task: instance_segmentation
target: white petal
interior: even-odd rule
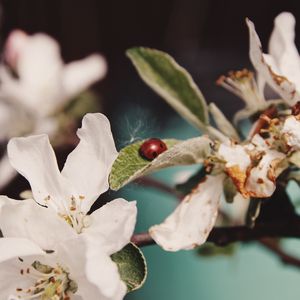
[[[185,197],[176,209],[162,224],[154,226],[149,229],[150,234],[157,244],[167,251],[177,251],[183,249],[191,249],[198,245],[203,244],[206,240],[216,221],[220,199],[223,189],[223,175],[219,175],[217,176],[207,176],[205,181],[199,184],[197,188],[192,191],[192,193]]]
[[[220,207],[220,211],[224,212],[226,214],[225,218],[226,220],[226,224],[222,224],[228,226],[228,216],[230,219],[230,225],[239,226],[245,225],[246,216],[249,204],[249,199],[244,198],[240,193],[236,193],[236,195],[235,195],[232,203],[229,203],[225,201],[221,201]],[[223,217],[220,213],[218,219]]]
[[[19,238],[0,238],[0,263],[10,259],[24,256],[39,255],[44,255],[45,253],[40,247],[33,242],[27,239]]]
[[[43,257],[45,254],[39,247],[32,242],[26,239],[14,238],[1,238],[0,241],[0,298],[4,300],[13,295],[16,294],[16,288],[27,288],[33,285],[34,281],[31,276],[25,276],[21,274],[21,269],[25,269],[38,257]],[[29,264],[26,263],[27,259],[29,260]],[[8,299],[14,299],[13,297]]]
[[[70,271],[70,277],[78,283],[78,292],[76,293],[84,299],[119,300],[123,299],[126,293],[126,285],[121,281],[117,266],[111,259],[110,256],[102,251],[102,245],[94,241],[94,243],[90,241],[86,243],[86,240],[78,238],[79,239],[74,239],[62,244],[58,252],[62,263],[67,266]]]
[[[31,133],[32,134],[36,135],[39,134],[47,134],[50,138],[54,136],[57,132],[59,128],[59,121],[56,119],[52,117],[39,117],[41,118],[36,118],[35,123],[35,125]]]
[[[26,42],[27,44],[29,38],[27,34],[24,31],[20,30],[13,30],[9,35],[6,41],[4,48],[4,55],[5,61],[9,64],[11,68],[16,69],[18,59],[22,52],[22,48],[26,47]]]
[[[37,135],[24,138],[15,138],[11,139],[8,145],[8,155],[11,163],[14,168],[29,181],[35,200],[42,205],[48,205],[59,210],[59,211],[64,212],[64,197],[66,194],[67,184],[59,171],[54,151],[51,146],[47,135]],[[52,198],[48,201],[49,196]]]
[[[219,148],[218,153],[222,159],[226,160],[226,167],[229,168],[234,166],[238,166],[242,172],[245,172],[249,166],[251,162],[249,154],[248,154],[243,146],[234,144],[230,145],[228,145],[224,143],[222,143]]]
[[[34,242],[40,247],[45,250],[54,250],[59,242],[69,239],[76,234],[70,225],[60,217],[51,209],[42,207],[32,200],[14,200],[4,196],[0,196],[0,228],[5,238],[6,237],[16,237],[29,239]]]
[[[109,120],[102,114],[97,113],[85,115],[82,122],[82,127],[76,132],[80,140],[78,145],[68,157],[61,174],[76,188],[77,196],[84,196],[85,199],[81,201],[80,207],[83,212],[87,212],[95,200],[104,192],[109,188],[108,178],[113,162],[117,156],[117,153],[112,135]]]
[[[284,154],[274,150],[266,150],[266,154],[262,158],[257,166],[252,168],[246,182],[246,189],[250,196],[257,198],[263,198],[270,197],[274,192],[276,188],[275,180],[277,175],[276,173],[276,169],[279,163],[285,158]]]
[[[17,64],[17,72],[19,76],[19,81],[24,93],[24,97],[23,98],[28,106],[37,113],[41,115],[46,115],[54,111],[60,105],[62,105],[62,100],[64,97],[61,78],[62,76],[63,62],[60,55],[60,51],[58,43],[54,39],[47,35],[39,33],[28,37],[28,40],[20,52]]]
[[[12,137],[19,136],[27,134],[33,130],[35,119],[32,115],[28,114],[27,108],[22,105],[18,102],[14,102],[14,100],[10,97],[14,97],[14,92],[7,90],[8,87],[5,80],[2,76],[3,70],[0,65],[0,78],[1,82],[0,95],[0,126],[1,130],[0,137],[0,141],[7,140]],[[19,95],[19,87],[17,86],[12,88],[16,90]]]
[[[300,150],[300,121],[295,118],[297,117],[291,116],[285,120],[284,125],[282,129],[282,133],[283,133],[286,139],[287,144],[294,150]]]
[[[295,40],[295,19],[292,14],[287,12],[283,12],[276,17],[274,23],[274,28],[270,38],[269,45],[269,52],[274,59],[282,75],[286,77],[295,84],[298,91],[300,90],[300,61],[299,54],[295,45],[294,38]]]
[[[103,251],[109,254],[112,254],[120,250],[129,243],[135,227],[137,211],[136,202],[129,202],[123,199],[115,199],[94,212],[90,216],[90,226],[83,231],[83,233],[88,239],[95,240],[103,244]]]
[[[262,151],[269,148],[269,147],[266,143],[266,141],[258,134],[256,134],[252,137],[251,142],[251,143],[246,145],[246,149],[247,147],[250,151],[256,149],[254,150]],[[254,148],[252,148],[252,146],[253,144]]]
[[[63,84],[67,99],[70,98],[83,91],[87,88],[92,84],[104,77],[107,71],[107,67],[105,59],[101,56],[95,54],[81,60],[73,62],[65,66],[63,73]]]
[[[250,42],[250,49],[249,51],[250,59],[257,72],[261,74],[268,83],[288,104],[293,104],[300,100],[300,97],[296,90],[295,85],[286,78],[279,75],[281,74],[276,74],[274,70],[268,65],[263,54],[262,49],[261,43],[255,29],[254,25],[251,21],[247,19],[246,21],[249,29]]]

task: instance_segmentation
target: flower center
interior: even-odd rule
[[[222,76],[217,80],[217,84],[223,87],[237,96],[244,100],[249,106],[254,105],[264,105],[264,101],[261,96],[258,89],[257,84],[254,77],[254,74],[246,69],[238,71],[233,71],[229,72],[227,76]]]
[[[44,264],[38,261],[34,261],[30,267],[26,269],[21,269],[20,274],[24,276],[30,277],[36,281],[31,287],[25,289],[21,288],[16,288],[17,296],[19,299],[26,300],[32,299],[51,300],[71,300],[70,295],[76,293],[78,287],[75,281],[69,278],[69,273],[58,264],[55,268]]]
[[[45,200],[45,206],[51,205],[54,206],[55,210],[58,211],[58,215],[64,219],[68,224],[74,228],[78,234],[80,234],[84,228],[89,227],[89,216],[82,212],[81,206],[81,202],[84,201],[85,197],[81,195],[77,198],[73,196],[69,197],[69,201],[63,202],[63,207],[59,207],[53,199],[52,199],[49,194],[44,200]]]

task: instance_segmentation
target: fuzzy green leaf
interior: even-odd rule
[[[147,275],[147,267],[145,259],[143,254],[137,246],[132,243],[126,245],[123,249],[111,255],[112,260],[117,264],[120,275],[122,280],[126,283],[128,292],[130,292],[139,289],[144,283],[146,279]]]
[[[230,122],[218,107],[217,107],[215,103],[210,103],[209,106],[209,110],[217,126],[217,127],[224,135],[229,137],[237,141],[240,141],[239,135],[233,126]]]
[[[215,244],[209,243],[205,243],[197,249],[197,254],[201,256],[209,257],[222,256],[230,256],[234,255],[237,249],[236,249],[237,244],[233,243],[230,244],[222,247],[214,245]]]
[[[168,149],[153,160],[149,161],[140,156],[139,151],[140,146],[142,145],[144,141],[140,141],[123,148],[120,152],[112,167],[109,180],[111,189],[116,190],[120,189],[121,187],[139,177],[143,176],[160,169],[178,165],[188,165],[202,162],[205,157],[210,153],[211,147],[210,148],[211,140],[205,136],[194,138],[185,141],[171,140],[173,139],[163,140],[166,144]]]
[[[127,50],[127,56],[130,58],[144,82],[149,86],[173,107],[179,114],[196,127],[204,131],[206,126],[209,122],[207,105],[204,97],[196,85],[191,76],[186,70],[177,64],[173,58],[166,53],[153,49],[139,47]]]

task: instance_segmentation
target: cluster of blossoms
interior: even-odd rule
[[[135,226],[137,210],[135,202],[128,202],[123,199],[115,199],[89,215],[90,208],[97,198],[109,188],[108,179],[112,164],[118,154],[116,150],[108,119],[102,113],[86,114],[82,121],[82,127],[76,132],[80,142],[68,157],[62,170],[58,168],[56,157],[46,134],[41,134],[24,137],[14,137],[8,142],[7,153],[8,159],[13,168],[25,177],[31,185],[32,199],[16,200],[0,195],[0,229],[3,236],[0,240],[0,299],[21,299],[68,300],[73,299],[122,299],[127,291],[126,284],[121,280],[117,265],[112,261],[111,256],[129,243]],[[49,128],[46,124],[55,122],[54,113],[70,99],[95,81],[103,77],[106,68],[103,58],[97,55],[64,66],[60,57],[58,45],[52,38],[42,34],[30,36],[16,30],[9,37],[5,50],[5,57],[7,64],[0,67],[1,86],[0,91],[0,113],[3,114],[1,131],[3,140],[26,133],[53,132],[53,123]]]
[[[4,142],[9,140],[6,154],[0,164],[0,172],[6,168],[8,163],[17,171],[31,184],[31,198],[22,201],[0,196],[0,229],[3,236],[0,240],[0,298],[11,300],[21,299],[64,300],[122,300],[128,290],[121,278],[118,267],[111,257],[129,243],[135,227],[137,211],[135,202],[128,202],[123,199],[115,199],[90,214],[91,207],[98,197],[109,189],[109,179],[118,157],[108,119],[101,113],[87,114],[83,117],[82,126],[77,132],[79,143],[69,155],[60,172],[55,154],[46,133],[51,137],[58,127],[55,113],[80,92],[105,75],[106,69],[105,61],[98,55],[93,55],[83,60],[64,65],[56,41],[42,34],[30,36],[20,31],[14,31],[9,37],[4,50],[5,64],[0,66],[0,111],[2,126],[0,140]],[[219,111],[216,106],[210,106],[223,120],[231,135],[227,136],[204,122],[201,126],[219,140],[206,136],[201,139],[202,144],[208,145],[209,151],[202,151],[198,138],[176,144],[169,153],[167,143],[154,138],[140,144],[140,148],[132,154],[142,161],[138,174],[151,170],[153,160],[161,167],[182,163],[182,155],[186,162],[199,163],[197,155],[205,158],[202,162],[205,170],[202,180],[180,203],[173,213],[161,224],[150,227],[149,233],[158,245],[168,251],[191,249],[204,243],[217,220],[219,207],[229,184],[234,200],[238,198],[247,203],[253,198],[262,199],[271,197],[275,191],[277,178],[293,164],[291,157],[300,151],[300,58],[294,43],[294,17],[288,13],[282,13],[275,19],[275,25],[270,41],[269,54],[264,54],[252,22],[247,20],[250,36],[250,58],[256,71],[256,76],[248,70],[232,72],[220,78],[218,83],[245,101],[246,107],[235,115],[234,123],[259,112],[260,116],[253,126],[247,138],[241,142],[235,129]],[[192,79],[177,66],[178,84],[193,84]],[[265,85],[272,88],[282,99],[265,99]],[[176,109],[182,110],[184,116],[190,116],[189,110],[176,102]],[[160,89],[161,79],[151,83],[154,89]],[[0,187],[9,179],[10,175],[1,179]],[[169,73],[175,61],[169,60],[168,69]],[[199,117],[208,120],[208,111]],[[192,145],[197,145],[200,149],[188,149]],[[123,171],[127,165],[120,159]],[[174,103],[173,94],[167,100]],[[170,91],[159,91],[165,96]],[[198,119],[192,116],[192,120],[198,124]],[[194,95],[197,99],[201,96],[199,92]],[[35,134],[25,138],[20,135]],[[142,64],[148,73],[152,73]]]
[[[167,251],[177,251],[181,249],[191,249],[205,242],[217,219],[220,202],[224,194],[225,186],[224,182],[229,180],[235,191],[235,199],[241,198],[245,201],[255,198],[262,199],[271,197],[276,189],[276,178],[291,165],[290,157],[300,149],[300,119],[298,86],[300,71],[300,58],[294,43],[294,17],[289,13],[282,13],[275,20],[275,26],[270,39],[269,54],[263,54],[261,44],[251,21],[247,20],[250,37],[250,58],[257,72],[257,80],[252,72],[246,70],[230,72],[228,76],[223,76],[216,82],[230,91],[245,101],[246,107],[235,115],[235,123],[260,111],[265,111],[253,126],[247,139],[243,142],[228,138],[220,142],[211,141],[212,151],[210,155],[204,162],[207,174],[200,183],[190,194],[186,196],[173,213],[161,224],[153,226],[149,231],[153,239]],[[264,94],[266,83],[283,99],[275,100],[266,100]],[[278,111],[277,105],[285,107]]]

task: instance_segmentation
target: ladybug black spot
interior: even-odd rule
[[[166,145],[162,140],[156,138],[152,138],[147,140],[140,146],[139,151],[140,156],[144,158],[145,159],[150,161],[154,159],[158,156],[163,152],[167,150],[167,146]]]

